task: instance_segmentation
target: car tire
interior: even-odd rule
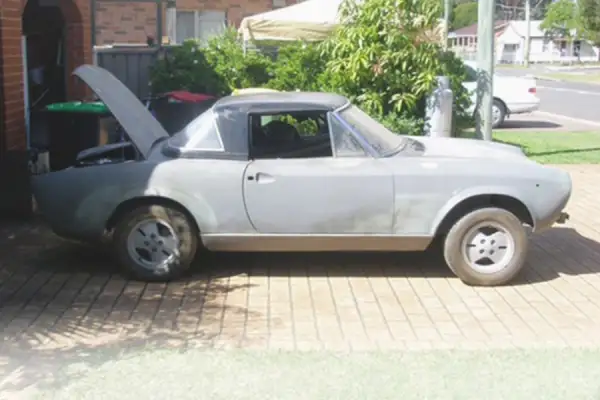
[[[483,208],[471,212],[463,216],[451,227],[444,240],[444,257],[449,267],[461,281],[469,285],[478,286],[493,286],[505,284],[512,280],[522,269],[526,261],[528,249],[528,237],[522,222],[511,212],[498,208]]]
[[[495,129],[503,125],[506,119],[507,111],[505,106],[499,99],[494,99],[492,106],[492,128]]]
[[[186,214],[175,208],[158,205],[145,205],[134,209],[120,218],[115,228],[113,243],[118,261],[126,273],[133,278],[139,280],[164,282],[179,278],[188,271],[194,259],[198,244],[198,233],[193,222]]]

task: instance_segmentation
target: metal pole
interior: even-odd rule
[[[531,35],[531,0],[525,0],[525,9],[526,31],[525,39],[524,54],[524,62],[525,68],[529,66],[530,51]]]
[[[176,41],[176,4],[175,0],[167,0],[166,7],[166,33],[169,40],[169,44],[174,44]]]
[[[451,0],[444,0],[444,18],[443,39],[443,48],[446,52],[448,49],[448,38],[450,19],[450,14]]]
[[[91,16],[91,38],[92,50],[96,44],[96,1],[98,0],[91,0],[90,10]]]
[[[493,92],[494,54],[494,18],[495,0],[480,0],[478,3],[478,36],[477,34],[478,62],[477,95],[477,117],[476,130],[478,135],[485,140],[492,141],[492,114]]]
[[[156,9],[157,31],[157,37],[156,39],[158,44],[158,48],[161,49],[162,48],[163,28],[163,4],[162,0],[156,0]]]

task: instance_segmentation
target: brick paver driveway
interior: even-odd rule
[[[298,349],[345,349],[450,347],[473,346],[593,345],[600,342],[600,256],[597,197],[600,166],[566,167],[574,179],[574,194],[568,210],[573,218],[569,223],[536,237],[531,246],[529,265],[514,285],[497,288],[472,288],[464,285],[450,274],[438,255],[362,254],[262,254],[210,255],[204,262],[209,266],[186,281],[167,284],[146,284],[124,280],[101,251],[59,242],[40,227],[5,228],[10,237],[3,239],[0,267],[0,346],[39,350],[59,347],[86,348],[109,344],[128,346],[136,343],[187,344]]]

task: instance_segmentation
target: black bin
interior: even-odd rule
[[[165,94],[151,101],[151,107],[153,114],[169,135],[173,135],[181,130],[190,122],[202,113],[210,108],[218,100],[212,96],[190,93],[188,92],[178,91]]]

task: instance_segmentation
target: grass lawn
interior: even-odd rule
[[[589,83],[600,84],[600,74],[594,73],[589,74],[559,73],[548,73],[540,75],[540,77],[544,77],[552,79],[557,79],[565,81],[576,82]]]
[[[600,132],[538,132],[516,131],[496,131],[493,135],[494,140],[500,142],[520,146],[530,158],[538,162],[548,164],[600,164]]]

